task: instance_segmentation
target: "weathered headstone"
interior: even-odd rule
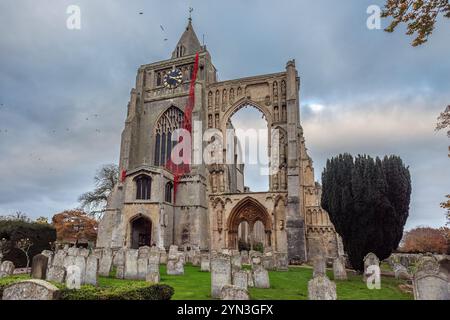
[[[63,250],[58,250],[55,254],[53,259],[52,266],[64,267],[64,261],[67,254],[67,252]]]
[[[196,253],[192,256],[191,261],[191,262],[193,266],[197,266],[197,267],[201,265],[201,253],[199,252],[194,252]]]
[[[74,247],[69,247],[67,251],[68,255],[71,256],[77,256],[78,254],[79,249],[77,247],[73,246]]]
[[[148,261],[148,257],[146,256],[144,257],[139,257],[137,261],[137,279],[141,280],[145,280],[147,275]]]
[[[124,272],[125,267],[123,266],[117,266],[116,269],[116,273],[115,277],[118,279],[124,279],[124,274],[125,270]]]
[[[253,275],[254,287],[257,288],[270,288],[270,282],[268,272],[264,267],[260,266],[256,266],[253,270]]]
[[[24,280],[13,284],[9,286],[4,289],[3,294],[2,300],[54,300],[58,299],[59,293],[59,289],[50,283],[40,279],[32,279],[30,280]]]
[[[81,280],[81,284],[84,284],[85,282],[86,264],[86,258],[85,258],[82,256],[76,256],[75,259],[75,265],[79,267],[80,268]]]
[[[254,286],[253,274],[251,270],[243,270],[247,273],[248,287],[254,287],[255,285]]]
[[[171,258],[167,261],[166,270],[167,274],[170,275],[183,275],[184,273],[184,263],[181,256],[179,255],[178,255],[171,256],[176,258],[171,259]],[[171,257],[170,255],[168,256]]]
[[[79,248],[78,252],[78,256],[82,256],[82,257],[86,258],[88,257],[90,253],[89,249],[83,248]]]
[[[122,248],[121,248],[115,252],[112,263],[114,267],[120,266],[124,266],[125,262],[125,255],[126,249]]]
[[[247,290],[248,284],[248,275],[246,271],[245,270],[241,270],[243,271],[234,272],[232,276],[233,278],[233,285]]]
[[[126,251],[125,258],[125,271],[124,278],[127,279],[132,279],[134,280],[138,278],[138,250],[134,249],[129,249]]]
[[[318,275],[308,282],[308,300],[336,300],[337,298],[336,290],[336,286],[334,282],[330,281],[325,275]]]
[[[288,271],[288,263],[289,265],[288,257],[287,253],[278,252],[274,254],[275,259],[276,269],[278,271]]]
[[[81,285],[81,272],[80,268],[76,265],[71,265],[66,268],[67,272],[66,279],[66,287],[69,289],[80,289]]]
[[[232,280],[231,275],[231,261],[229,255],[222,254],[212,255],[210,263],[211,263],[211,296],[214,298],[221,298],[221,293],[222,287],[226,285],[231,284]]]
[[[159,265],[160,263],[160,253],[158,252],[150,252],[148,260],[149,265],[150,264],[155,264]]]
[[[155,283],[159,283],[160,279],[159,264],[159,259],[158,261],[154,261],[154,259],[151,261],[149,261],[146,277],[145,281],[146,280],[148,282]],[[159,257],[159,253],[156,254],[158,255],[154,255],[155,257]]]
[[[64,258],[63,266],[67,269],[67,267],[68,267],[75,264],[75,256],[68,255],[67,254]]]
[[[401,264],[399,264],[395,263],[392,268],[396,279],[401,279],[406,280],[411,279],[411,277],[406,267],[405,267]]]
[[[66,273],[66,269],[64,267],[60,266],[53,266],[48,269],[46,280],[54,282],[63,283],[65,280]]]
[[[240,270],[242,266],[241,256],[240,255],[238,251],[236,255],[236,253],[233,253],[233,255],[231,257],[232,268],[235,269]]]
[[[313,277],[326,275],[326,262],[323,256],[317,255],[317,256],[313,258]]]
[[[92,254],[87,257],[85,279],[84,283],[96,286],[97,285],[98,277],[98,257]]]
[[[249,300],[249,294],[247,290],[241,287],[230,285],[224,285],[221,290],[221,294],[220,296],[221,300]]]
[[[374,265],[379,267],[379,263],[380,263],[378,258],[375,254],[370,252],[365,256],[363,260],[364,262],[364,276],[363,278],[365,282],[368,276],[371,274],[367,269],[369,266]]]
[[[421,258],[417,264],[417,270],[413,279],[413,288],[415,300],[450,300],[449,286],[447,277],[444,273],[440,271],[440,267],[436,258],[430,255],[426,255]]]
[[[47,255],[39,254],[34,256],[32,260],[31,273],[31,277],[37,279],[42,279],[42,280],[46,279],[47,268],[48,264],[48,259]]]
[[[345,267],[345,262],[343,257],[338,257],[333,260],[333,270],[334,280],[347,280],[347,275]]]
[[[99,270],[98,272],[100,276],[104,276],[105,277],[109,276],[110,270],[111,272],[112,260],[112,253],[111,249],[107,248],[103,249],[103,250],[99,265]]]
[[[51,266],[53,265],[53,261],[54,253],[52,251],[48,250],[44,250],[40,253],[42,254],[48,258],[47,267],[47,272],[50,267]]]
[[[248,251],[242,251],[240,252],[241,256],[241,260],[242,264],[250,264],[249,255]]]
[[[209,254],[203,254],[201,257],[201,271],[206,272],[210,272],[210,258]]]
[[[160,249],[160,264],[167,264],[168,258],[168,257],[167,253],[165,249]]]
[[[262,256],[262,263],[263,267],[267,270],[275,270],[275,261],[274,256],[272,252],[268,252]]]
[[[178,246],[174,245],[171,245],[169,248],[168,259],[173,259],[178,256]]]
[[[0,266],[0,278],[2,277],[11,276],[13,273],[15,269],[14,263],[6,260],[7,261],[3,261]]]
[[[148,246],[141,246],[143,247],[139,247],[138,252],[138,258],[148,258],[149,252],[150,254],[151,248]]]

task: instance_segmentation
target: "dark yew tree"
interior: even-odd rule
[[[349,154],[343,154],[328,160],[322,176],[322,194],[321,205],[328,212],[336,230],[341,236],[350,261],[354,269],[363,271],[363,258],[368,252],[373,252],[381,259],[387,258],[398,246],[403,234],[403,230],[408,214],[411,190],[411,183],[409,171],[400,158],[396,156],[386,157],[382,160],[378,158],[374,159],[368,156],[359,156],[355,158]]]

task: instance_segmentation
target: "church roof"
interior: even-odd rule
[[[192,24],[192,20],[193,19],[189,18],[188,24],[177,45],[175,49],[172,54],[172,58],[176,58],[180,57],[194,54],[201,51],[202,47],[194,30]]]

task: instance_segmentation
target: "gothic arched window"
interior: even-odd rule
[[[175,129],[183,128],[184,114],[181,110],[174,106],[172,106],[164,112],[156,124],[155,140],[155,151],[154,155],[155,157],[154,162],[156,166],[164,166],[169,158],[171,154],[172,148],[176,145],[177,141],[171,141],[172,135]]]
[[[135,177],[136,185],[136,199],[139,200],[149,200],[151,197],[151,187],[152,181],[151,177],[150,177],[146,175],[141,175],[136,178]]]
[[[166,182],[165,193],[165,201],[169,203],[172,203],[173,195],[173,184],[172,182],[168,182],[167,184]]]

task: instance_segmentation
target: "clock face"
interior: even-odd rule
[[[182,74],[180,70],[178,69],[173,69],[167,73],[164,77],[163,82],[165,87],[170,88],[174,88],[181,84],[182,80]]]

